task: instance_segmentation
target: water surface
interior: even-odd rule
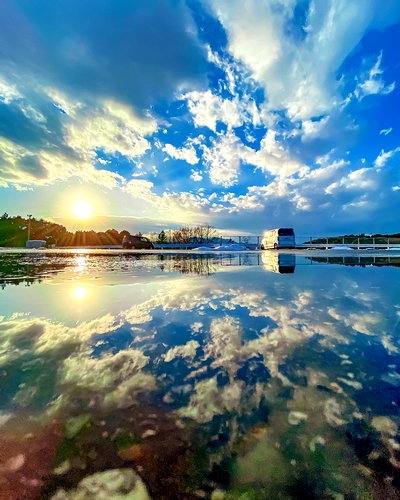
[[[141,475],[152,499],[362,499],[399,498],[400,486],[400,389],[400,255],[380,253],[341,255],[332,252],[291,254],[271,252],[215,253],[67,252],[1,252],[0,259],[0,465],[5,475],[5,489],[16,498],[49,498],[73,489],[83,478],[99,471],[131,468]]]

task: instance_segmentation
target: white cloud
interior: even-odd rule
[[[385,136],[387,135],[393,130],[391,126],[390,128],[386,129],[382,129],[379,133],[380,135],[384,134]]]
[[[96,149],[102,149],[106,154],[113,155],[118,153],[130,159],[143,155],[151,146],[147,139],[143,136],[154,133],[157,129],[157,124],[155,120],[151,119],[143,119],[136,116],[128,107],[112,101],[105,101],[97,112],[83,115],[83,116],[78,115],[72,124],[66,124],[66,141],[68,145],[88,158],[92,158]]]
[[[210,206],[210,201],[203,196],[187,192],[165,192],[160,196],[153,192],[154,184],[146,180],[134,179],[122,186],[122,190],[130,193],[133,197],[147,201],[164,216],[171,219],[175,223],[202,223],[207,221],[208,213],[206,209]]]
[[[227,187],[237,184],[238,180],[241,163],[253,166],[260,169],[262,172],[283,178],[298,174],[303,175],[309,170],[307,166],[298,161],[292,159],[288,151],[285,147],[282,142],[278,142],[276,138],[276,132],[270,129],[261,141],[259,150],[255,150],[243,144],[237,136],[232,132],[221,134],[213,140],[211,147],[203,146],[203,159],[209,168],[210,179],[213,184],[217,184]]]
[[[207,0],[212,9],[227,31],[228,37],[228,49],[233,56],[248,66],[252,72],[252,76],[265,88],[268,100],[266,105],[268,109],[286,109],[291,119],[308,120],[314,116],[329,114],[330,110],[340,104],[339,89],[340,82],[336,80],[336,73],[344,60],[357,45],[368,28],[395,23],[399,16],[398,7],[393,3],[387,7],[385,17],[381,11],[381,7],[373,0],[366,0],[361,3],[344,0],[327,0],[323,2],[311,1],[301,38],[288,34],[287,27],[292,21],[296,0],[289,0],[273,2],[250,0],[245,3],[239,0]]]
[[[191,172],[190,178],[196,182],[198,182],[202,180],[203,178],[200,171],[197,171],[192,169]]]
[[[391,93],[395,88],[396,84],[394,82],[389,85],[385,85],[384,81],[382,77],[383,71],[380,67],[381,62],[382,58],[382,51],[378,57],[377,61],[368,73],[367,76],[363,82],[358,84],[354,92],[354,93],[358,100],[362,100],[366,96],[374,94],[380,94],[385,95]]]
[[[170,144],[166,144],[161,150],[165,152],[171,157],[176,159],[183,160],[192,165],[198,164],[199,160],[197,156],[196,151],[193,146],[187,147],[177,148]]]
[[[277,176],[274,180],[263,186],[249,186],[245,194],[237,195],[233,193],[228,193],[214,202],[210,210],[226,221],[228,214],[240,213],[243,220],[242,229],[252,225],[256,226],[256,221],[264,218],[289,222],[297,227],[312,224],[316,212],[327,221],[334,217],[336,211],[346,210],[347,221],[351,218],[367,218],[373,211],[378,209],[382,199],[387,200],[387,204],[391,205],[395,201],[390,197],[386,185],[387,179],[383,172],[371,167],[357,169],[349,173],[347,169],[350,163],[342,159],[320,167],[303,171],[302,175],[294,177],[283,177]],[[310,219],[304,220],[305,213],[310,214]],[[257,211],[257,217],[251,215]]]
[[[209,168],[210,181],[214,184],[218,184],[227,187],[237,184],[242,153],[243,146],[241,142],[231,131],[226,134],[221,135],[212,141],[212,147],[203,146],[203,160]]]
[[[274,175],[278,175],[282,177],[287,177],[300,172],[304,172],[308,170],[306,166],[300,162],[292,159],[288,151],[281,142],[276,141],[276,132],[270,129],[269,129],[260,144],[260,149],[254,154],[253,158],[248,157],[248,163],[255,165],[263,171]]]
[[[100,150],[109,155],[121,154],[130,160],[142,155],[150,148],[150,142],[144,137],[155,132],[158,126],[156,121],[150,117],[140,119],[128,106],[109,100],[87,103],[80,102],[51,88],[38,88],[35,99],[41,104],[45,101],[47,107],[49,97],[55,105],[63,109],[64,113],[59,114],[59,126],[55,130],[48,128],[48,122],[54,122],[53,110],[46,116],[27,101],[23,94],[8,86],[8,91],[2,90],[11,112],[19,109],[29,121],[29,128],[23,123],[23,127],[27,128],[25,146],[18,144],[11,139],[0,138],[0,177],[6,184],[31,185],[49,184],[75,176],[81,179],[108,187],[114,187],[124,182],[124,178],[118,174],[109,170],[96,168],[98,161],[97,152]]]
[[[400,147],[398,147],[394,149],[394,150],[386,152],[383,149],[381,152],[375,160],[374,163],[375,167],[379,168],[385,166],[388,160],[392,157],[398,152],[400,152]]]
[[[347,189],[351,189],[359,191],[372,190],[376,189],[377,185],[377,181],[374,175],[374,169],[370,168],[363,168],[356,170],[341,178],[340,180],[329,185],[324,191],[328,194],[332,194],[334,190],[341,188]]]
[[[231,100],[227,99],[223,99],[219,96],[213,94],[209,90],[205,92],[194,91],[182,96],[182,99],[187,99],[189,110],[193,116],[195,126],[200,127],[205,126],[216,132],[216,123],[220,121],[228,126],[228,129],[242,125],[242,119],[240,116],[238,109],[238,103],[237,99]]]
[[[16,85],[13,85],[7,81],[4,77],[0,75],[0,101],[4,102],[5,104],[9,104],[13,101],[17,99],[21,99],[23,97],[17,89]]]
[[[303,134],[302,139],[304,141],[313,139],[317,137],[326,124],[330,117],[325,117],[321,119],[313,121],[314,120],[306,120],[302,122],[302,130]]]

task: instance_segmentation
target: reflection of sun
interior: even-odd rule
[[[83,219],[88,217],[92,211],[91,206],[87,202],[83,200],[79,200],[73,205],[72,210],[78,218],[79,218]]]
[[[82,274],[85,269],[87,261],[87,256],[81,256],[75,258],[75,266],[74,270],[77,275],[78,275]]]
[[[74,292],[75,297],[78,299],[82,299],[86,296],[87,292],[88,291],[84,288],[82,287],[78,287]]]

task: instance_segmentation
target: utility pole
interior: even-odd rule
[[[27,215],[28,219],[28,242],[30,239],[30,234],[31,226],[31,222],[32,214],[29,214]]]

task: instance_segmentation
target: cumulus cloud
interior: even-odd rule
[[[261,186],[248,186],[244,194],[237,195],[233,192],[213,201],[211,210],[215,212],[215,219],[221,226],[230,227],[237,218],[237,212],[241,214],[240,219],[241,227],[248,231],[261,225],[265,226],[265,221],[279,221],[277,225],[295,227],[298,234],[315,226],[315,214],[318,213],[323,223],[317,231],[325,234],[336,227],[339,222],[344,229],[348,223],[364,227],[372,227],[375,231],[391,220],[390,211],[398,203],[396,186],[400,180],[398,173],[394,178],[390,169],[378,169],[371,166],[355,169],[349,172],[349,162],[344,160],[322,162],[322,166],[304,171],[300,176],[276,179]],[[379,220],[371,226],[371,217],[379,212]]]
[[[210,180],[213,184],[217,184],[227,187],[237,184],[240,170],[241,163],[251,165],[259,169],[263,172],[275,176],[286,177],[307,171],[307,167],[301,162],[291,158],[291,156],[283,142],[277,140],[275,130],[269,129],[261,141],[259,149],[255,150],[243,144],[241,140],[231,131],[220,135],[212,141],[211,147],[203,146],[203,161],[205,161],[209,169]]]
[[[232,100],[224,99],[208,90],[204,92],[194,91],[187,94],[181,97],[187,100],[189,110],[192,115],[195,126],[199,127],[206,126],[215,132],[217,122],[221,122],[227,125],[228,129],[240,126],[243,121],[239,112],[237,99]]]
[[[167,144],[161,149],[165,152],[170,156],[175,159],[183,160],[192,165],[198,164],[199,160],[197,156],[196,151],[193,146],[187,147],[177,148],[170,144]]]
[[[227,187],[234,185],[238,182],[238,178],[241,158],[243,154],[243,149],[246,149],[233,132],[221,135],[212,141],[211,147],[204,146],[203,153],[203,160],[208,167],[210,179],[213,184],[218,184]]]
[[[190,178],[196,182],[198,182],[202,180],[203,178],[200,171],[197,171],[192,169],[191,172]]]
[[[303,133],[302,140],[309,140],[319,136],[322,129],[323,129],[329,118],[330,117],[325,117],[319,120],[306,120],[302,122],[302,131]]]
[[[6,183],[17,184],[47,184],[73,176],[109,187],[114,187],[125,180],[113,171],[95,168],[98,150],[112,156],[119,154],[130,160],[145,153],[151,146],[146,138],[157,130],[158,124],[152,117],[140,117],[128,106],[109,100],[85,103],[48,87],[39,89],[34,92],[22,88],[17,94],[11,84],[3,84],[2,93],[7,96],[0,104],[0,140],[0,178]],[[64,109],[62,114],[58,108]],[[50,102],[56,106],[49,106]]]
[[[265,172],[283,177],[287,177],[307,170],[307,167],[299,161],[293,159],[285,146],[276,139],[276,132],[270,129],[269,129],[260,144],[260,149],[256,152],[251,162],[249,158],[249,163],[253,164]]]

